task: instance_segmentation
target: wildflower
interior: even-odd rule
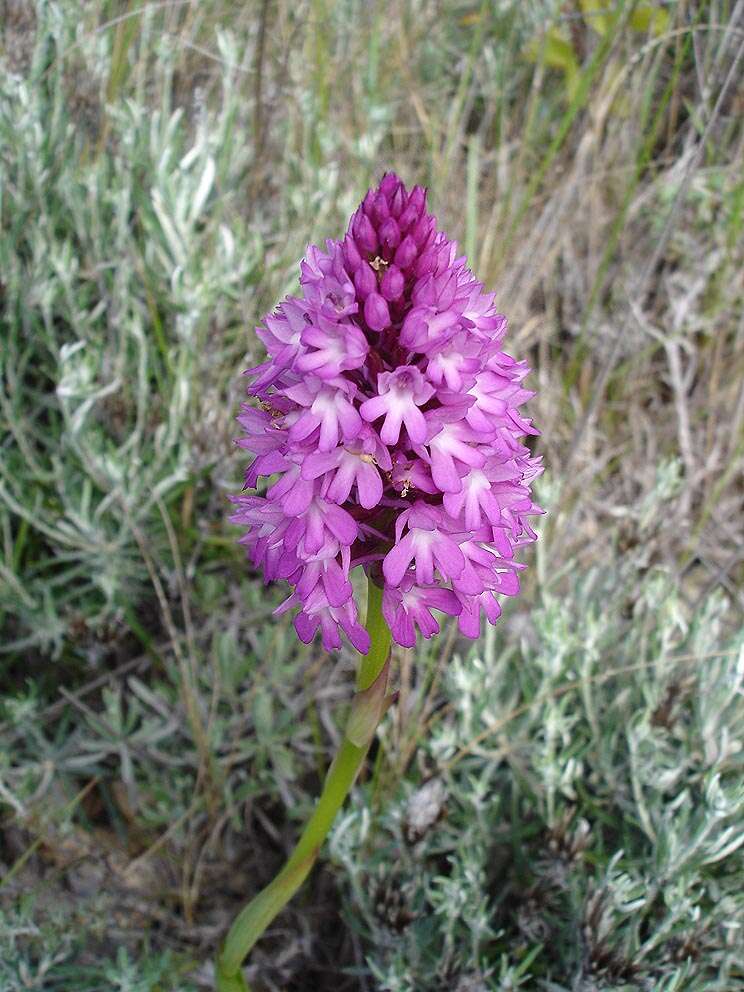
[[[259,401],[260,410],[245,404],[238,419],[246,435],[237,442],[255,456],[244,477],[249,490],[271,475],[262,495],[245,493],[232,498],[237,508],[231,520],[247,528],[241,541],[267,580],[285,579],[295,588],[279,611],[299,608],[294,621],[298,636],[307,643],[319,629],[326,649],[340,647],[342,631],[357,649],[366,653],[370,641],[359,620],[349,573],[359,565],[383,588],[382,611],[396,643],[412,648],[418,632],[428,638],[440,629],[432,610],[458,617],[462,634],[477,637],[483,614],[493,624],[500,614],[499,597],[519,593],[517,549],[536,538],[527,517],[540,511],[531,499],[530,484],[542,468],[523,441],[538,432],[519,409],[533,394],[522,386],[529,369],[501,350],[507,321],[429,212],[424,188],[408,189],[390,172],[356,209],[343,240],[326,242],[326,251],[311,245],[300,267],[300,295],[285,299],[257,330],[269,359],[250,371],[248,393]]]
[[[386,445],[395,445],[399,441],[401,425],[404,425],[411,443],[419,444],[425,441],[428,433],[425,419],[419,408],[431,398],[435,391],[433,386],[425,380],[421,372],[414,366],[403,366],[391,372],[380,372],[377,377],[377,395],[365,401],[360,408],[361,416],[368,421],[374,421],[384,414],[385,418],[380,431],[380,439]]]
[[[501,350],[507,321],[426,209],[426,192],[418,185],[410,191],[390,172],[363,199],[342,241],[326,241],[326,251],[311,245],[300,267],[300,296],[285,299],[257,330],[269,358],[247,373],[258,409],[245,403],[238,418],[245,435],[236,443],[253,454],[232,520],[246,528],[241,542],[267,581],[285,579],[293,590],[276,612],[293,611],[296,634],[307,643],[319,632],[326,649],[340,648],[343,635],[363,655],[339,757],[331,764],[316,811],[284,868],[238,915],[219,955],[216,972],[220,992],[245,986],[239,972],[247,953],[306,876],[370,746],[377,724],[394,697],[387,693],[390,639],[408,648],[440,631],[435,612],[455,617],[464,636],[478,637],[483,615],[493,624],[502,613],[499,598],[519,593],[517,549],[536,538],[527,518],[538,511],[529,488],[542,467],[523,442],[537,431],[518,409],[533,395],[522,385],[529,369]],[[360,624],[350,573],[356,566],[365,568],[369,583],[367,625]]]

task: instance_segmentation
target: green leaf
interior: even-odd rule
[[[631,14],[629,18],[629,25],[635,31],[645,33],[649,32],[657,36],[664,33],[668,28],[670,20],[669,12],[664,8],[648,4],[641,4]]]
[[[597,12],[605,5],[599,0],[580,0],[580,6],[586,23],[594,29],[600,36],[604,37],[607,33],[609,21],[606,16]]]
[[[564,71],[567,76],[577,76],[579,69],[579,63],[571,42],[555,28],[549,28],[542,41],[536,38],[529,43],[525,50],[525,55],[530,61],[537,62],[542,60],[547,66]]]

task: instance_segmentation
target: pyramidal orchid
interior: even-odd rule
[[[343,745],[330,769],[317,809],[283,871],[239,915],[220,955],[217,972],[219,992],[240,992],[248,988],[239,968],[249,949],[307,876],[335,814],[350,788],[390,698],[386,693],[390,640],[409,648],[440,631],[437,613],[455,617],[463,636],[478,637],[483,616],[493,624],[501,613],[499,598],[519,593],[519,549],[536,538],[528,519],[539,511],[529,489],[542,466],[524,442],[538,432],[520,410],[533,394],[523,386],[529,369],[503,350],[507,322],[452,241],[438,229],[421,186],[408,190],[396,175],[388,172],[354,212],[343,240],[327,240],[325,250],[311,246],[300,266],[300,294],[286,298],[256,331],[266,350],[267,361],[247,371],[249,401],[237,418],[245,434],[236,443],[254,456],[246,471],[244,492],[234,497],[233,522],[245,528],[241,542],[267,582],[284,579],[293,589],[277,612],[293,611],[296,633],[306,643],[319,632],[326,650],[340,648],[344,636],[363,656]],[[362,625],[350,575],[357,567],[366,571],[369,589],[366,624]]]
[[[519,410],[532,394],[522,385],[529,369],[502,350],[507,320],[468,268],[455,243],[438,230],[421,186],[409,190],[390,172],[355,211],[344,239],[309,248],[300,270],[301,295],[284,300],[256,331],[268,354],[267,362],[248,371],[248,393],[258,401],[260,412],[247,404],[239,420],[246,434],[238,443],[257,456],[246,472],[247,490],[266,477],[279,477],[259,495],[237,495],[233,521],[247,528],[242,542],[267,581],[285,579],[294,589],[280,610],[294,609],[297,634],[307,642],[320,630],[325,648],[339,648],[343,633],[362,654],[369,650],[369,636],[360,622],[349,574],[359,565],[382,588],[393,641],[412,647],[411,622],[423,638],[439,630],[425,607],[413,611],[403,603],[428,603],[457,618],[463,635],[478,636],[480,614],[494,620],[493,595],[519,592],[517,550],[536,537],[527,520],[538,510],[530,497],[530,484],[541,468],[523,441],[538,432]],[[481,550],[477,568],[469,566],[460,547],[469,543]]]

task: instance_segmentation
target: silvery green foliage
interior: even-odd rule
[[[165,948],[142,919],[142,907],[156,906],[173,866],[181,866],[191,823],[204,824],[207,816],[197,798],[200,759],[182,712],[177,669],[126,678],[125,684],[102,688],[99,705],[76,711],[76,719],[52,720],[33,695],[4,698],[0,743],[0,992],[97,992],[116,988],[133,992],[186,992],[194,988],[195,976],[206,955],[191,942],[169,939]],[[212,742],[216,753],[231,754],[230,770],[221,779],[221,803],[231,814],[218,857],[235,864],[265,857],[263,849],[246,853],[244,804],[281,801],[296,820],[305,815],[313,802],[306,785],[316,766],[310,726],[300,718],[313,695],[297,696],[290,687],[297,671],[296,638],[285,625],[259,623],[250,648],[236,637],[234,628],[217,627],[207,661],[198,671],[198,698],[209,699],[217,681],[226,691],[215,713]],[[112,787],[136,813],[141,836],[171,838],[163,858],[144,858],[141,871],[114,833],[81,827],[81,788],[99,781],[108,794]],[[267,600],[264,589],[248,582],[238,592],[240,604],[254,613]],[[226,600],[225,587],[217,583],[213,592],[198,588],[206,602]],[[274,658],[268,679],[262,672],[260,658]],[[127,870],[136,865],[130,886]],[[214,932],[225,924],[221,915]]]
[[[33,917],[33,905],[28,899],[12,910],[0,912],[0,987],[7,992],[20,992],[25,989],[42,988],[50,975],[70,954],[73,941],[58,913],[42,925]],[[29,946],[35,946],[37,953],[28,954]]]
[[[524,987],[555,992],[632,989],[701,992],[732,990],[744,980],[744,895],[741,890],[744,804],[741,739],[744,728],[744,636],[728,634],[725,601],[714,594],[690,612],[668,572],[647,566],[639,551],[574,574],[570,589],[546,588],[534,613],[508,618],[472,652],[455,658],[446,675],[447,712],[419,742],[424,775],[404,783],[373,824],[367,811],[351,810],[335,829],[331,852],[348,878],[346,920],[363,935],[370,970],[381,992],[424,992],[447,989],[508,990]]]
[[[0,570],[0,612],[16,618],[3,650],[37,647],[57,653],[76,618],[89,629],[99,630],[134,605],[145,572],[136,536],[162,533],[162,510],[218,459],[214,436],[223,405],[216,401],[215,371],[227,345],[236,350],[241,310],[255,282],[260,251],[258,235],[246,227],[234,205],[250,148],[236,124],[239,101],[232,68],[239,56],[226,35],[220,38],[224,63],[217,111],[195,104],[189,118],[170,102],[177,51],[165,37],[150,39],[152,16],[145,11],[140,27],[145,42],[159,45],[156,76],[131,99],[111,98],[109,54],[96,34],[85,33],[71,10],[40,3],[34,56],[27,77],[0,71],[0,270],[2,274],[0,321],[0,527],[4,539]]]
[[[103,989],[121,992],[191,992],[195,986],[181,978],[183,968],[170,952],[155,952],[143,955],[139,962],[134,962],[124,947],[89,966],[70,968],[70,961],[80,943],[83,931],[72,930],[69,914],[63,913],[61,908],[41,913],[33,898],[25,898],[10,912],[0,912],[0,988],[5,992],[27,992],[31,990],[58,992],[75,988],[77,992],[96,992]]]

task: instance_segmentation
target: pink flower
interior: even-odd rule
[[[322,479],[321,488],[322,495],[338,504],[346,503],[353,488],[356,488],[358,502],[365,509],[372,509],[380,503],[385,488],[379,470],[389,471],[392,463],[387,449],[368,427],[356,440],[345,446],[340,446],[329,452],[312,452],[304,458],[302,466],[302,478],[309,480]]]
[[[443,503],[447,513],[456,519],[463,513],[465,525],[468,530],[476,530],[485,522],[498,523],[502,517],[497,495],[492,491],[493,475],[489,475],[487,468],[472,468],[460,481],[460,490],[456,492],[444,492]]]
[[[395,545],[385,556],[382,567],[386,582],[393,586],[399,586],[412,564],[418,584],[430,584],[434,582],[436,568],[444,580],[456,578],[463,570],[465,561],[457,541],[445,532],[448,521],[440,510],[419,501],[398,517],[395,530]],[[407,526],[407,533],[402,537],[403,528]]]
[[[369,349],[364,333],[353,323],[347,320],[340,323],[332,322],[321,314],[314,325],[306,325],[300,336],[301,343],[309,350],[298,356],[294,366],[298,371],[304,373],[312,373],[325,380],[335,379],[341,372],[348,371],[361,367],[364,363]]]
[[[440,628],[431,611],[437,610],[453,616],[459,615],[462,611],[462,606],[455,593],[448,589],[436,585],[422,586],[415,583],[413,575],[405,575],[399,586],[386,585],[383,595],[383,615],[396,642],[406,647],[414,647],[417,627],[425,638],[429,638],[439,632]]]
[[[362,430],[362,421],[352,401],[357,390],[353,384],[345,380],[341,384],[325,385],[322,380],[309,378],[305,381],[284,389],[284,395],[295,401],[302,409],[298,410],[299,415],[290,428],[288,435],[290,441],[300,442],[313,435],[318,428],[317,446],[320,451],[332,451],[341,439],[353,440]]]
[[[426,459],[430,462],[433,480],[443,493],[459,493],[463,487],[462,476],[472,469],[482,468],[486,461],[487,453],[483,445],[479,444],[477,436],[465,420],[452,423],[444,423],[438,433],[429,441]]]
[[[405,425],[409,437],[414,444],[420,444],[426,439],[427,433],[426,419],[419,409],[434,393],[434,387],[427,383],[419,369],[414,366],[403,366],[392,372],[383,372],[378,375],[377,384],[378,395],[361,403],[360,412],[365,421],[374,421],[384,415],[385,419],[380,432],[381,441],[387,445],[395,445],[399,440],[401,424]]]
[[[482,615],[494,623],[500,613],[499,598],[519,593],[517,549],[536,538],[527,518],[540,511],[531,498],[530,485],[542,468],[523,441],[538,432],[518,409],[533,395],[522,386],[529,369],[501,350],[507,321],[429,212],[423,187],[409,189],[391,172],[365,196],[342,241],[327,241],[325,251],[311,245],[300,267],[301,295],[284,300],[257,331],[269,359],[248,372],[260,409],[243,405],[238,420],[245,433],[236,443],[254,456],[244,479],[249,490],[271,475],[265,495],[235,495],[233,521],[246,528],[241,542],[267,581],[286,579],[294,589],[279,611],[300,608],[294,620],[298,635],[307,642],[320,630],[325,648],[340,647],[342,632],[359,651],[367,651],[368,637],[359,620],[349,573],[360,564],[383,589],[383,612],[396,642],[412,648],[418,632],[428,638],[440,630],[432,610],[455,616],[464,635],[478,636]]]
[[[438,350],[429,358],[426,369],[426,377],[438,387],[445,385],[450,390],[456,393],[465,391],[476,383],[474,375],[481,367],[479,356],[482,345],[475,337],[465,332],[461,332],[444,347]]]

